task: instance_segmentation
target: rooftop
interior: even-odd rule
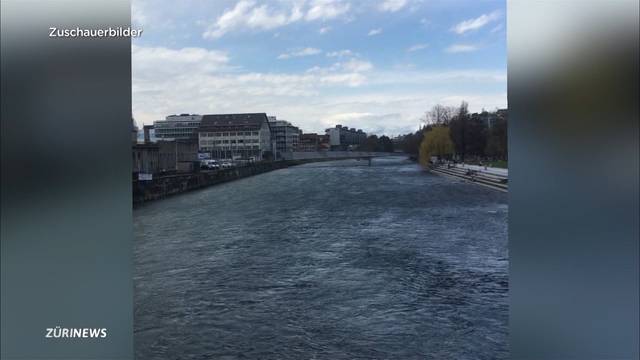
[[[242,114],[218,114],[204,115],[200,124],[199,131],[205,131],[236,130],[252,130],[259,129],[263,123],[268,121],[266,113],[246,113]]]

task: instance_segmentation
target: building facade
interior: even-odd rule
[[[213,159],[249,159],[262,160],[268,153],[272,153],[271,136],[271,131],[269,122],[265,113],[250,113],[248,114],[228,114],[204,115],[200,124],[198,135],[199,148],[201,152],[209,153]]]
[[[187,139],[189,140],[158,141],[157,143],[159,150],[159,168],[161,172],[186,171],[193,169],[193,163],[198,160],[198,141],[195,139]]]
[[[276,120],[275,117],[269,117],[271,132],[271,139],[275,144],[275,154],[277,159],[281,156],[277,155],[286,152],[290,152],[297,150],[301,132],[299,128],[286,121],[280,120]]]
[[[351,128],[345,127],[341,125],[337,125],[333,128],[326,129],[325,133],[329,138],[329,143],[331,150],[349,150],[362,144],[367,140],[367,134],[360,129]]]
[[[202,119],[202,115],[190,114],[181,114],[179,115],[170,115],[165,118],[165,120],[159,120],[154,122],[153,127],[155,133],[155,137],[158,141],[163,140],[190,139],[198,139],[198,129]]]
[[[319,147],[319,137],[317,133],[304,133],[306,134],[301,134],[299,142],[297,151],[306,152],[311,152],[318,151]]]
[[[297,149],[296,151],[305,152],[325,151],[330,149],[329,141],[329,137],[326,135],[320,135],[316,133],[305,133],[300,135],[300,138]]]
[[[150,174],[156,173],[160,171],[160,167],[159,148],[157,144],[134,144],[132,147],[132,157],[133,155],[132,164],[133,167],[132,172],[135,174],[141,173]]]

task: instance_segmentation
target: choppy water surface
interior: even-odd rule
[[[363,161],[352,160],[311,164],[284,169],[151,203],[134,211],[135,253],[135,348],[139,359],[508,359],[507,334],[508,306],[507,195],[485,187],[427,173],[405,159],[375,159],[371,168]]]

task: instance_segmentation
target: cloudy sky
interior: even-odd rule
[[[133,89],[133,114],[138,124],[147,124],[175,113],[216,113],[265,112],[298,125],[306,132],[324,132],[325,128],[338,124],[360,128],[371,133],[394,135],[416,130],[426,110],[435,104],[456,105],[465,99],[472,111],[506,107],[506,10],[504,1],[460,0],[236,0],[222,1],[188,0],[176,1],[132,0],[132,25],[144,29],[143,37],[132,40]]]

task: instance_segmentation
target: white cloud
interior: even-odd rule
[[[202,36],[205,38],[218,38],[220,37],[233,28],[241,26],[246,20],[245,19],[254,4],[254,1],[247,1],[243,0],[238,2],[233,9],[226,10],[216,21],[215,23],[209,26]]]
[[[349,62],[320,71],[297,73],[270,73],[248,72],[236,67],[231,66],[229,57],[223,52],[198,48],[170,49],[162,47],[143,47],[134,45],[132,49],[133,101],[135,118],[147,124],[172,113],[188,112],[203,113],[256,111],[273,113],[279,115],[286,109],[291,109],[296,101],[291,100],[308,97],[305,107],[313,105],[313,97],[323,92],[325,88],[357,88],[367,82],[367,77],[362,72],[372,67],[365,62]],[[298,117],[307,110],[302,107],[296,111]]]
[[[226,52],[221,51],[190,47],[179,49],[171,49],[163,47],[144,47],[132,45],[133,70],[143,76],[154,69],[158,69],[159,75],[171,77],[180,75],[186,68],[202,73],[212,73],[230,70],[229,58]]]
[[[333,19],[347,12],[350,8],[350,4],[339,0],[314,0],[310,3],[308,9],[304,9],[304,2],[300,1],[295,1],[291,4],[278,8],[271,7],[272,3],[259,5],[253,0],[242,0],[236,3],[234,7],[227,9],[211,24],[206,29],[202,36],[206,39],[217,39],[230,32],[236,30],[250,29],[251,30],[270,30],[281,27],[304,20],[308,21]],[[329,28],[325,26],[324,30],[328,31]]]
[[[331,27],[329,26],[324,27],[320,28],[318,32],[321,34],[324,34],[330,31],[331,29]]]
[[[409,67],[410,68],[398,69],[394,71],[381,71],[370,77],[370,83],[376,85],[391,85],[399,83],[406,84],[422,84],[427,83],[434,84],[462,84],[466,83],[487,84],[506,84],[507,76],[505,71],[471,70],[463,70],[435,71],[431,72],[427,71],[417,71]]]
[[[328,67],[323,67],[315,66],[307,70],[307,73],[318,74],[333,74],[337,72],[357,73],[361,73],[366,72],[372,70],[374,66],[369,61],[352,58],[347,61],[343,62],[337,62]]]
[[[370,36],[374,36],[382,33],[382,28],[377,28],[375,29],[371,29],[368,33],[367,35]]]
[[[414,126],[407,126],[406,118],[400,113],[385,113],[379,114],[363,111],[361,112],[336,112],[328,115],[321,119],[326,127],[331,127],[337,124],[343,124],[346,126],[365,130],[370,136],[371,134],[393,136],[415,131]]]
[[[417,44],[412,46],[407,49],[408,52],[413,52],[424,49],[428,47],[428,44]]]
[[[464,34],[465,32],[478,30],[493,21],[498,20],[501,16],[501,11],[495,11],[488,14],[484,14],[476,18],[463,21],[454,26],[451,30],[459,34]]]
[[[450,46],[446,48],[445,47],[445,52],[452,53],[457,53],[472,52],[478,50],[478,47],[474,45],[462,44],[454,44]]]
[[[354,52],[348,49],[344,49],[342,50],[334,51],[326,53],[326,56],[329,57],[348,57],[357,56],[357,53]]]
[[[131,5],[131,19],[132,25],[139,26],[140,26],[144,25],[147,20],[147,18],[140,3],[134,1]]]
[[[349,11],[350,7],[350,3],[339,0],[313,0],[307,13],[305,18],[309,21],[316,20],[326,20],[335,18]]]
[[[254,28],[268,30],[282,26],[292,22],[298,21],[300,18],[300,9],[294,8],[290,15],[288,14],[273,12],[268,9],[266,5],[253,8],[251,12],[247,14],[246,23],[250,28]]]
[[[484,107],[488,109],[506,106],[506,71],[469,70],[450,71],[380,70],[364,59],[351,57],[324,68],[315,68],[308,71],[262,72],[249,71],[234,65],[233,58],[223,51],[199,48],[184,48],[148,47],[133,45],[132,50],[133,114],[139,124],[147,124],[173,113],[201,113],[265,112],[291,121],[307,132],[323,132],[325,128],[341,122],[346,126],[360,128],[369,133],[395,135],[416,130],[425,111],[435,104],[458,105],[462,99],[469,102],[470,111],[477,111]]]
[[[343,69],[354,72],[364,72],[373,69],[373,65],[369,62],[355,59],[350,59],[350,60],[342,64]]]
[[[381,11],[386,12],[395,12],[401,9],[407,5],[409,1],[405,0],[384,0],[378,5],[378,9]]]
[[[319,54],[322,52],[320,49],[309,47],[301,49],[297,50],[296,50],[281,54],[276,58],[281,59],[288,59],[294,57],[301,57],[315,55]]]

